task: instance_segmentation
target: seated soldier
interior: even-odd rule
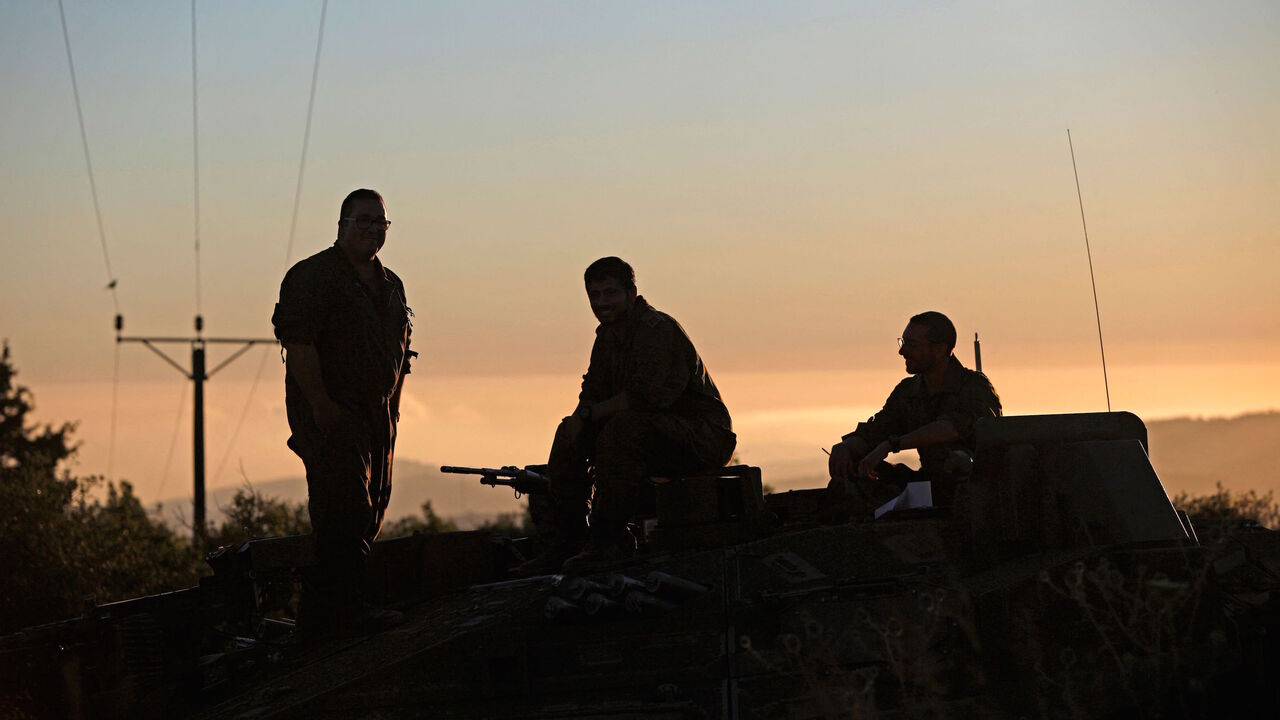
[[[545,549],[543,554],[516,568],[518,574],[529,575],[629,557],[636,547],[626,524],[636,511],[641,485],[646,476],[701,473],[726,465],[737,443],[730,416],[706,367],[680,324],[638,297],[632,268],[620,258],[608,257],[592,262],[583,276],[591,308],[599,323],[576,409],[558,425],[548,463],[549,493],[530,495],[530,511]],[[586,522],[590,497],[590,524]]]
[[[829,460],[831,489],[839,494],[873,507],[896,496],[910,480],[932,480],[934,505],[951,504],[957,478],[971,463],[975,447],[974,424],[979,417],[1001,416],[1001,403],[990,381],[982,373],[964,368],[952,353],[956,343],[956,329],[944,314],[932,310],[912,317],[898,342],[908,373],[912,374],[895,387],[880,412],[861,424],[832,448]],[[884,461],[889,454],[912,448],[919,450],[921,467],[918,473],[902,465],[892,465]]]

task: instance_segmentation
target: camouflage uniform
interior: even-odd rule
[[[308,484],[309,508],[320,567],[312,580],[318,594],[342,604],[358,600],[365,558],[382,525],[391,490],[392,464],[397,418],[391,416],[390,401],[409,369],[411,317],[400,278],[379,264],[383,278],[377,291],[367,289],[336,244],[298,263],[285,275],[272,319],[276,336],[283,344],[309,344],[316,348],[326,393],[342,408],[340,427],[326,436],[315,425],[311,405],[291,372],[286,373],[286,409],[292,435],[287,444],[304,462]]]
[[[944,468],[953,451],[962,450],[972,456],[976,447],[974,424],[979,417],[1000,416],[1002,412],[1000,400],[992,384],[983,373],[965,368],[953,355],[949,360],[942,384],[937,393],[930,394],[922,375],[907,377],[895,387],[881,410],[841,439],[860,438],[872,449],[892,436],[904,435],[936,420],[949,420],[960,435],[957,441],[918,448],[921,465],[919,478],[905,466],[881,464],[880,477],[901,486],[911,479],[927,479],[934,482],[935,503],[946,505],[954,491],[954,480]]]
[[[624,531],[626,521],[634,514],[642,481],[646,476],[695,473],[724,466],[737,444],[730,417],[716,387],[685,331],[675,319],[653,308],[640,296],[617,326],[599,325],[579,397],[580,404],[598,403],[626,391],[629,409],[589,424],[574,445],[557,438],[549,455],[550,494],[531,497],[531,512],[541,532],[554,544],[572,546],[581,543],[586,530],[584,522],[594,480],[595,495],[590,507],[591,529],[603,543],[619,539],[610,536]]]

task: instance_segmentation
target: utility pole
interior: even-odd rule
[[[129,337],[121,335],[123,328],[123,316],[118,313],[115,317],[116,343],[133,342],[141,343],[194,383],[193,426],[193,523],[193,532],[196,543],[202,546],[207,536],[206,527],[204,414],[204,382],[217,372],[248,351],[253,345],[278,342],[273,338],[207,338],[202,336],[203,318],[197,314],[194,321],[195,333],[194,337]],[[206,371],[206,348],[207,344],[235,344],[243,345],[211,370]],[[189,344],[191,348],[191,360],[189,371],[158,348],[158,344]]]

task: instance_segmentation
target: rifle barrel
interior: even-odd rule
[[[440,471],[444,473],[464,474],[468,474],[488,476],[515,476],[519,470],[487,468],[479,468],[459,466],[441,466]]]

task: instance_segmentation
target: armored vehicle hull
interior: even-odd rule
[[[973,474],[958,484],[952,506],[891,511],[878,520],[842,509],[825,488],[760,496],[760,473],[749,468],[708,478],[682,478],[659,484],[646,547],[633,561],[576,573],[510,580],[505,571],[527,550],[521,542],[475,533],[422,535],[379,543],[372,558],[369,595],[406,610],[407,623],[382,633],[301,646],[288,643],[287,627],[267,617],[271,587],[285,587],[308,556],[306,538],[259,540],[214,559],[215,577],[184,594],[97,609],[76,621],[5,638],[5,671],[25,674],[37,692],[61,694],[48,706],[69,717],[332,718],[523,718],[1130,717],[1228,717],[1276,697],[1280,536],[1258,527],[1203,541],[1171,504],[1147,459],[1145,429],[1135,416],[1116,414],[1009,418],[983,422]],[[175,623],[165,603],[182,608],[186,623]]]

